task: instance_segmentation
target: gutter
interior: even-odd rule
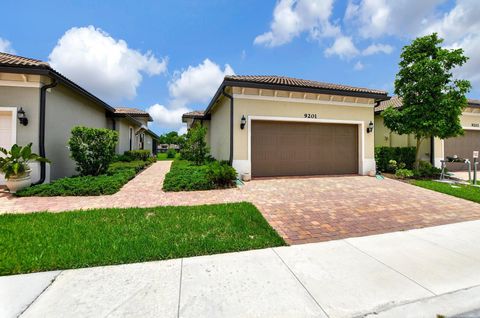
[[[51,84],[43,85],[40,89],[40,104],[39,127],[39,156],[46,158],[45,151],[45,137],[46,103],[46,93],[47,89],[57,86],[57,82],[54,77]],[[32,185],[36,185],[44,183],[46,176],[46,162],[40,162],[40,179]]]
[[[228,94],[225,90],[226,86],[222,85],[222,95],[230,99],[230,143],[229,162],[230,166],[232,165],[233,161],[233,127],[234,107],[234,100],[232,95]]]

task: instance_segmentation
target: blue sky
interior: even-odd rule
[[[160,132],[182,129],[180,114],[185,111],[204,108],[225,74],[283,75],[329,82],[383,89],[393,92],[393,83],[402,46],[417,36],[435,31],[445,38],[446,47],[463,47],[471,59],[457,74],[472,81],[474,88],[469,97],[480,98],[480,1],[406,0],[399,1],[369,0],[336,1],[332,0],[253,0],[231,1],[221,0],[199,1],[176,0],[170,1],[25,1],[19,11],[18,1],[2,1],[2,11],[12,13],[3,16],[0,22],[0,50],[49,61],[52,66],[112,105],[130,106],[149,110],[155,118],[154,130]]]

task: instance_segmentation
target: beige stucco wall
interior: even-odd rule
[[[349,121],[359,121],[364,123],[364,127],[368,126],[369,122],[374,120],[373,111],[373,105],[367,107],[357,106],[343,106],[323,104],[320,100],[318,104],[308,103],[265,100],[257,100],[236,98],[234,112],[234,160],[244,160],[248,159],[248,130],[246,126],[243,130],[240,127],[240,122],[242,115],[249,116],[259,116],[286,117],[294,119],[304,119],[304,113],[316,114],[318,119]],[[366,159],[374,159],[374,133],[369,134],[365,133],[364,155]]]
[[[117,145],[117,153],[122,154],[126,151],[130,150],[129,127],[133,126],[125,119],[123,118],[116,118],[116,130],[119,134],[119,142]],[[135,142],[135,141],[133,139],[132,144],[133,147]]]
[[[212,109],[211,116],[209,134],[207,138],[210,148],[210,152],[212,156],[218,160],[229,160],[230,148],[230,109],[229,100],[226,98],[221,98],[217,105]]]
[[[83,126],[97,128],[111,128],[111,120],[106,118],[105,109],[101,106],[91,101],[62,85],[58,85],[47,92],[46,105],[46,145],[46,157],[52,161],[51,168],[51,180],[76,174],[75,167],[75,163],[70,157],[70,152],[67,146],[71,133],[71,129],[75,126]]]
[[[370,121],[374,121],[373,100],[365,100],[365,104],[346,101],[349,97],[345,98],[341,105],[333,105],[326,101],[319,100],[300,102],[296,99],[285,101],[272,98],[265,98],[264,95],[257,99],[250,95],[246,98],[239,94],[235,94],[234,101],[234,142],[233,165],[239,173],[251,172],[251,165],[248,154],[248,123],[243,131],[240,127],[240,121],[243,115],[247,118],[254,116],[268,116],[274,118],[288,118],[293,121],[299,121],[304,120],[304,113],[317,114],[317,122],[324,120],[331,120],[363,123],[363,128],[359,124],[359,145],[363,142],[363,147],[359,150],[360,160],[359,172],[365,174],[375,167],[374,156],[374,134],[365,131]],[[208,140],[212,156],[219,160],[228,160],[230,143],[230,113],[229,100],[223,97],[212,110]],[[340,100],[331,99],[335,102],[340,102]]]
[[[374,130],[375,138],[375,147],[416,147],[416,138],[412,135],[400,135],[392,132],[383,124],[383,119],[378,113],[375,117],[375,126]],[[426,161],[430,161],[430,140],[423,140],[420,147],[420,159]]]
[[[39,139],[38,135],[39,125],[39,113],[40,91],[40,87],[28,87],[6,86],[2,86],[2,80],[0,80],[0,108],[5,107],[14,107],[18,109],[22,107],[28,120],[28,126],[21,125],[17,119],[15,120],[16,126],[16,144],[23,146],[31,142],[32,144],[32,152],[39,153]],[[37,182],[40,177],[40,166],[38,162],[30,163],[31,170],[32,182]],[[6,76],[10,74],[2,73],[2,78],[6,78],[10,80],[17,78],[13,76],[10,78]],[[46,181],[48,182],[50,178],[49,171],[49,166],[47,163],[47,168]],[[17,114],[13,114],[16,119]]]
[[[32,150],[38,154],[39,147],[38,149],[39,111],[39,99],[40,89],[38,88],[0,86],[0,107],[15,107],[18,109],[23,108],[28,119],[28,125],[26,126],[21,125],[17,119],[16,122],[16,127],[17,135],[16,142],[20,145],[24,145],[33,142]],[[17,114],[13,115],[17,117]]]
[[[400,135],[390,132],[390,130],[383,125],[383,118],[379,115],[375,115],[375,146],[389,146],[393,147],[416,146],[416,142],[414,136]],[[460,120],[461,124],[464,129],[480,129],[480,113],[474,113],[466,111],[461,115]],[[444,159],[444,142],[439,138],[434,138],[434,158],[435,166],[440,167],[440,160]],[[423,140],[420,148],[421,160],[430,161],[430,140]]]

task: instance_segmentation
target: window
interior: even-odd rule
[[[143,133],[142,132],[139,136],[139,148],[140,150],[144,150],[144,142],[145,134]]]

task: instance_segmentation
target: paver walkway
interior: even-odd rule
[[[471,202],[390,179],[380,180],[371,177],[361,176],[267,179],[248,182],[241,188],[221,190],[169,193],[162,192],[163,176],[169,171],[171,162],[163,161],[154,164],[135,178],[114,195],[91,197],[15,198],[5,193],[0,193],[0,213],[43,211],[59,211],[107,207],[147,207],[171,205],[192,205],[246,201],[254,203],[274,228],[291,244],[315,242],[396,231],[457,222],[480,219],[480,204]]]
[[[435,317],[440,314],[450,317],[466,312],[474,312],[480,308],[480,227],[480,220],[416,230],[326,242],[225,254],[152,262],[0,277],[0,317],[22,317],[193,317],[197,318],[236,317],[286,317],[291,318],[302,317],[372,317]]]

